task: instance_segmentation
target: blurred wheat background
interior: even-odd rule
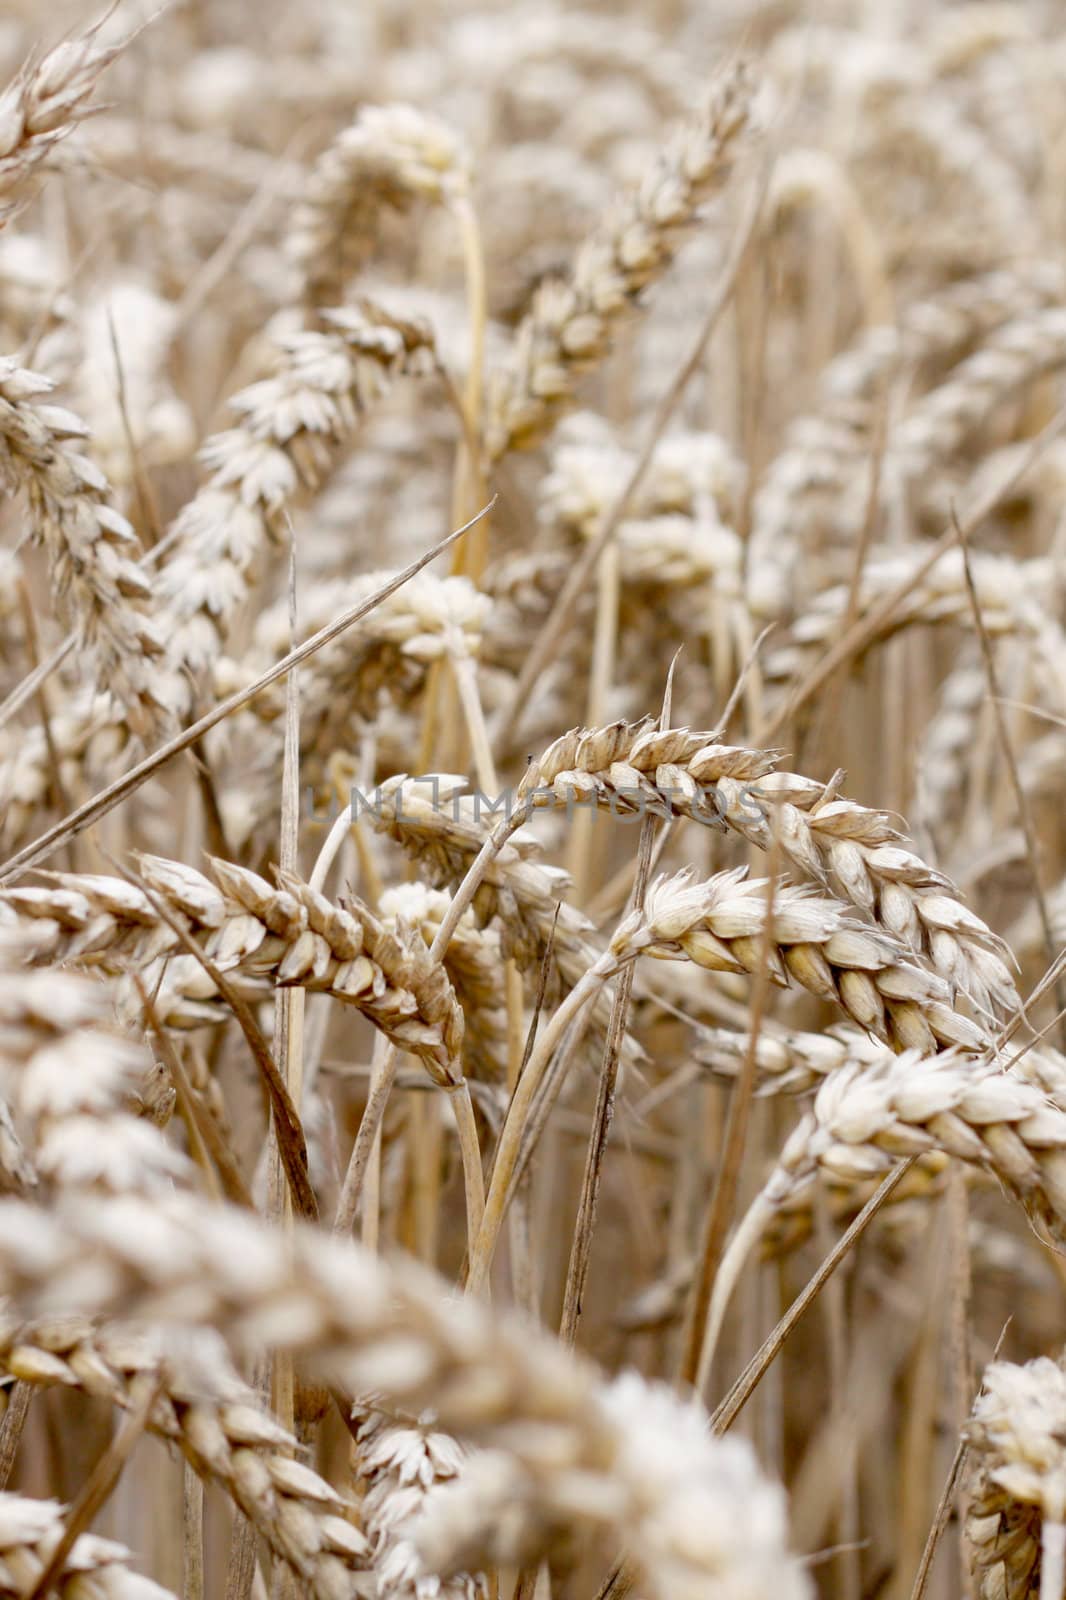
[[[1061,1600],[1066,1590],[1066,734],[1066,33],[1052,0],[821,0],[176,0],[162,7],[6,0],[0,28],[0,888],[0,1600],[626,1600]]]

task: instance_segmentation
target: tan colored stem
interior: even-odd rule
[[[536,1089],[551,1058],[567,1027],[592,998],[614,969],[613,957],[604,957],[590,969],[558,1008],[540,1035],[518,1083],[500,1136],[486,1200],[482,1224],[471,1259],[467,1288],[474,1293],[484,1292],[506,1209],[522,1142],[522,1135]]]

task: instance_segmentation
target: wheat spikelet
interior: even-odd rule
[[[504,960],[499,930],[479,927],[472,911],[468,911],[461,919],[443,962],[464,1017],[464,1062],[479,1075],[500,1081],[506,1073],[508,1040],[506,1006],[501,999],[501,976]],[[384,925],[396,932],[405,927],[419,931],[430,947],[449,907],[450,895],[418,883],[396,885],[381,896],[378,909]]]
[[[185,1159],[158,1137],[157,1126],[170,1118],[175,1096],[165,1074],[142,1047],[109,1027],[109,999],[101,987],[80,976],[18,970],[27,953],[19,944],[0,944],[0,1082],[26,1135],[23,1182],[43,1182],[54,1189],[98,1187],[108,1192],[162,1193],[187,1172]]]
[[[417,779],[400,774],[386,779],[362,800],[354,789],[353,815],[397,841],[417,861],[436,887],[460,882],[485,842],[489,826],[486,811],[497,799],[466,795],[467,780],[454,775],[437,774]],[[505,950],[526,966],[541,959],[549,928],[558,908],[564,944],[580,936],[585,951],[591,923],[562,900],[570,880],[564,869],[542,861],[540,844],[528,830],[518,829],[496,855],[472,904],[482,924],[498,919],[505,941]],[[331,765],[335,783],[346,792],[353,773],[351,761],[340,757]]]
[[[649,1386],[632,1374],[625,1374],[611,1385],[604,1397],[609,1416],[630,1441],[633,1473],[647,1485],[641,1498],[662,1518],[648,1542],[662,1568],[647,1573],[656,1592],[727,1594],[738,1584],[758,1593],[768,1581],[784,1583],[786,1593],[793,1593],[797,1575],[785,1569],[773,1577],[766,1555],[773,1548],[780,1512],[753,1470],[753,1458],[738,1440],[726,1440],[712,1471],[700,1414],[677,1404],[663,1386]],[[429,1557],[444,1570],[480,1557],[511,1561],[533,1560],[554,1549],[566,1550],[565,1534],[570,1520],[563,1483],[540,1483],[518,1458],[501,1451],[486,1451],[474,1457],[455,1484],[438,1489],[430,1499],[421,1535]],[[750,1523],[743,1531],[730,1525],[735,1495],[747,1508]],[[694,1586],[693,1567],[704,1571]],[[741,1555],[741,1537],[749,1551]]]
[[[433,1427],[430,1418],[409,1423],[397,1422],[370,1408],[359,1419],[356,1454],[357,1474],[363,1489],[361,1508],[372,1543],[377,1592],[385,1600],[421,1600],[427,1591],[445,1596],[445,1600],[475,1600],[485,1593],[485,1578],[460,1572],[442,1581],[436,1574],[427,1578],[410,1532],[439,1487],[455,1479],[463,1467],[464,1454],[453,1438]]]
[[[880,1058],[884,1048],[868,1036],[842,1025],[837,1025],[821,1033],[792,1030],[761,1030],[754,1043],[760,1094],[805,1093],[818,1086],[824,1078],[853,1061],[869,1064]],[[700,1025],[693,1038],[693,1055],[698,1062],[718,1075],[732,1079],[740,1072],[750,1047],[750,1036],[737,1031]]]
[[[728,525],[736,514],[744,482],[744,469],[723,438],[715,434],[679,431],[670,433],[658,443],[646,473],[630,502],[630,515],[635,519],[651,520],[677,513],[692,516],[700,515]],[[558,428],[551,455],[551,466],[542,484],[540,513],[545,524],[586,536],[594,532],[610,504],[619,482],[626,479],[637,459],[595,415],[579,412]]]
[[[629,586],[681,588],[713,581],[714,593],[735,601],[741,593],[742,546],[731,522],[738,508],[744,477],[742,466],[718,435],[677,432],[661,441],[617,535],[622,583]],[[610,509],[619,484],[628,480],[636,460],[596,419],[581,412],[561,428],[553,449],[551,470],[544,480],[538,514],[547,531],[584,539],[593,538]]]
[[[804,1093],[818,1089],[825,1079],[848,1065],[860,1071],[864,1066],[876,1066],[883,1062],[884,1048],[876,1040],[842,1023],[820,1033],[772,1028],[763,1029],[755,1041],[755,1059],[760,1076],[759,1093]],[[1045,1095],[1058,1108],[1066,1111],[1066,1058],[1046,1044],[1038,1048],[1028,1044],[1012,1064],[1012,1071]],[[694,1058],[717,1074],[729,1078],[736,1077],[749,1049],[749,1035],[727,1029],[706,1027],[700,1024],[693,1035]]]
[[[329,699],[350,701],[357,715],[372,720],[384,693],[401,698],[415,694],[421,677],[404,677],[403,667],[421,668],[452,653],[476,655],[490,605],[468,579],[421,572],[391,594],[341,640],[325,646],[312,660],[303,692],[302,728],[323,718]],[[383,587],[395,575],[392,571],[369,572],[350,582],[335,581],[314,586],[300,601],[302,629],[310,634]],[[289,650],[288,601],[269,608],[257,620],[250,656],[239,666],[250,681]],[[273,685],[253,702],[251,709],[266,720],[281,716],[284,698]],[[334,738],[320,742],[340,749],[345,741]],[[234,680],[234,673],[227,673],[220,683],[227,688]]]

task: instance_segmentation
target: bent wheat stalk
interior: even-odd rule
[[[476,1291],[485,1286],[519,1156],[525,1123],[539,1083],[564,1033],[594,995],[629,962],[643,954],[669,959],[687,959],[711,971],[757,974],[767,925],[766,884],[759,880],[746,881],[743,867],[699,883],[691,870],[658,879],[649,888],[643,908],[630,914],[619,926],[602,956],[591,966],[540,1033],[514,1093],[497,1149],[482,1229],[469,1270],[469,1286]],[[840,904],[785,884],[776,888],[769,927],[769,977],[782,986],[792,980],[816,996],[837,1002],[857,1023],[906,1051],[909,1039],[954,1035],[956,1017],[944,1003],[944,988],[933,975],[899,961],[902,951],[892,939],[862,927]]]

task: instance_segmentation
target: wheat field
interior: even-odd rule
[[[8,0],[0,17],[0,834],[0,1600],[969,1600],[1064,1600],[1066,1576],[1066,31],[1052,0],[573,0],[54,0]]]

